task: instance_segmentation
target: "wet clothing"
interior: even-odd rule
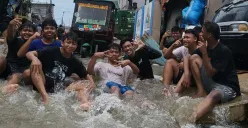
[[[21,47],[25,42],[22,38],[18,37],[14,37],[14,39],[12,40],[7,40],[8,48],[8,52],[6,57],[7,63],[5,71],[2,71],[4,72],[0,74],[0,78],[6,79],[6,78],[14,73],[23,73],[23,71],[29,68],[30,62],[26,57],[18,57],[17,54],[19,50]]]
[[[224,103],[232,100],[237,97],[238,94],[231,88],[225,85],[222,85],[215,82],[210,78],[208,77],[205,69],[203,65],[200,70],[201,78],[203,84],[204,90],[208,93],[209,93],[214,90],[219,91],[221,94],[221,102]]]
[[[88,74],[85,67],[84,66],[80,60],[79,60],[74,56],[73,55],[69,58],[65,58],[61,53],[60,48],[56,47],[49,47],[37,51],[38,53],[38,58],[41,62],[42,63],[42,67],[46,80],[46,82],[45,87],[47,92],[53,93],[56,88],[55,89],[55,85],[59,85],[58,87],[62,87],[63,89],[63,85],[61,85],[60,84],[65,82],[65,78],[68,77],[70,77],[72,73],[78,74],[77,75],[81,78],[86,78],[87,74]]]
[[[45,47],[61,47],[61,41],[57,40],[54,40],[53,43],[49,44],[47,44],[43,43],[42,39],[35,39],[37,40],[33,40],[30,45],[28,51],[33,51],[43,49]]]
[[[106,85],[107,82],[111,81],[122,85],[126,85],[127,81],[132,78],[134,77],[133,72],[130,66],[120,67],[122,66],[114,66],[108,63],[101,62],[97,62],[94,67],[94,71],[96,75],[100,76],[100,82],[102,82],[102,85]]]
[[[152,67],[150,61],[150,59],[154,59],[158,58],[162,56],[162,54],[156,50],[153,49],[147,46],[144,47],[136,51],[134,56],[133,57],[129,56],[125,56],[124,60],[125,59],[128,59],[138,67],[140,71],[138,75],[138,76],[141,80],[146,79],[153,79],[154,77]]]
[[[119,88],[120,89],[120,93],[123,95],[125,92],[130,91],[134,91],[131,87],[124,85],[124,86],[120,84],[113,82],[107,82],[106,85],[110,90],[112,86],[113,87],[114,86]]]
[[[213,81],[221,85],[223,85],[231,88],[236,92],[238,96],[241,95],[240,90],[239,82],[238,80],[237,73],[235,67],[234,62],[231,51],[230,50],[228,47],[221,43],[218,43],[216,47],[213,49],[207,49],[209,59],[213,68],[216,69],[217,73],[211,78]],[[198,54],[200,56],[202,56],[201,52],[199,50],[195,53]]]

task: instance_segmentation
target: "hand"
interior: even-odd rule
[[[32,60],[32,62],[30,68],[31,72],[37,73],[37,74],[41,72],[42,70],[42,65],[39,59],[36,59]]]
[[[145,47],[145,43],[138,38],[137,37],[137,41],[133,42],[133,45],[136,50],[136,51],[144,47]]]
[[[77,74],[73,73],[72,73],[70,77],[75,80],[81,80],[81,79]]]
[[[39,38],[40,38],[41,34],[40,36],[40,33],[37,32],[29,38],[33,39],[32,40]]]
[[[21,26],[22,22],[21,23],[22,18],[16,18],[12,20],[11,20],[9,24],[15,26],[15,29],[17,29]]]
[[[169,35],[169,31],[170,30],[166,31],[162,37],[163,38],[167,38],[170,34]]]
[[[204,42],[200,41],[198,41],[198,47],[201,53],[203,54],[207,54],[207,50],[206,45]]]
[[[121,61],[116,61],[116,63],[122,67],[124,67],[130,64],[132,62],[129,60],[125,60]]]
[[[182,44],[183,43],[179,40],[178,40],[172,44],[172,48],[174,49],[180,47]]]
[[[108,54],[109,50],[108,50],[104,52],[96,52],[94,55],[94,57],[103,59],[105,57],[109,57]]]
[[[184,74],[182,85],[187,88],[189,88],[191,84],[191,78],[189,74]]]

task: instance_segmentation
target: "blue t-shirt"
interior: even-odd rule
[[[42,49],[46,47],[61,47],[61,41],[59,40],[54,40],[54,42],[50,44],[44,44],[42,40],[40,39],[35,39],[37,40],[33,40],[30,45],[28,51],[33,51]]]

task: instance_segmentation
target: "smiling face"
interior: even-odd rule
[[[20,35],[23,40],[27,40],[36,32],[32,29],[34,28],[29,27],[25,27],[20,31]]]
[[[70,39],[65,39],[62,43],[62,47],[66,53],[70,54],[74,52],[76,50],[77,46],[77,42]]]
[[[133,55],[134,51],[134,48],[130,41],[126,41],[122,46],[123,52],[129,56]]]
[[[191,33],[185,33],[183,40],[183,42],[184,46],[188,48],[193,46],[194,44],[196,47],[197,43],[197,37],[196,37]]]
[[[56,31],[56,27],[48,25],[47,26],[46,25],[42,31],[44,37],[48,39],[53,39],[55,37]]]

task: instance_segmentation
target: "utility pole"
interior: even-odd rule
[[[61,22],[62,27],[64,24],[63,18],[64,16],[65,11],[63,11]]]

